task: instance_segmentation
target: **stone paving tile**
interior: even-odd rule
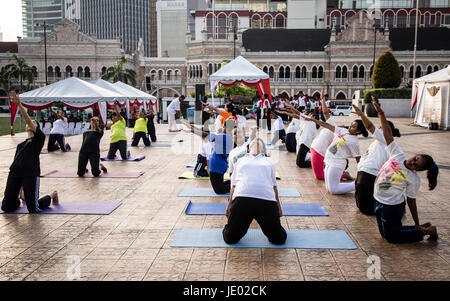
[[[198,142],[195,138],[191,154],[174,155],[167,161],[167,150],[137,148],[133,153],[151,155],[138,165],[107,164],[110,171],[129,171],[142,170],[146,173],[138,179],[99,180],[95,179],[42,179],[40,190],[44,193],[58,187],[61,201],[89,200],[122,203],[112,214],[105,216],[67,215],[0,215],[0,280],[22,280],[33,281],[68,280],[72,272],[80,268],[80,280],[185,281],[332,281],[341,280],[352,281],[367,280],[368,256],[375,255],[380,258],[381,278],[369,281],[432,280],[450,280],[450,207],[448,203],[449,186],[443,180],[450,175],[450,171],[441,170],[439,185],[434,191],[428,192],[425,174],[420,174],[422,182],[417,203],[421,222],[429,221],[438,226],[440,241],[400,245],[388,244],[379,234],[375,218],[362,215],[356,207],[353,193],[335,197],[326,191],[323,182],[311,178],[311,170],[298,169],[295,165],[295,154],[285,152],[271,151],[282,179],[279,183],[283,187],[296,187],[303,196],[299,199],[281,199],[282,203],[321,203],[330,215],[326,217],[281,217],[282,224],[286,229],[345,230],[359,248],[354,250],[261,249],[215,248],[170,248],[170,242],[178,228],[223,228],[227,221],[226,216],[188,216],[184,211],[189,200],[175,196],[182,187],[210,187],[209,181],[179,180],[176,176],[186,170],[185,163],[195,160]],[[440,164],[450,165],[450,133],[430,135],[420,135],[422,143],[417,145],[417,136],[404,136],[397,141],[408,156],[418,152],[430,152]],[[1,137],[0,146],[4,159],[0,163],[0,186],[4,187],[9,166],[14,156],[15,146],[24,139],[24,134],[18,134],[14,137]],[[45,173],[60,166],[76,170],[76,154],[40,156]],[[419,128],[409,127],[407,119],[395,119],[395,124],[404,133],[425,131]],[[191,198],[195,202],[226,202],[226,198]],[[81,136],[67,138],[74,147],[81,146]],[[349,172],[356,176],[356,163],[350,160]],[[183,136],[184,142],[181,146],[187,149],[191,143],[190,138]],[[403,224],[413,223],[408,209]],[[339,118],[338,124],[348,123],[353,117]],[[362,152],[372,141],[368,140],[361,140]],[[166,131],[168,125],[157,125],[157,132]],[[102,147],[108,149],[108,139],[102,139]],[[251,229],[260,229],[255,220],[251,225]]]

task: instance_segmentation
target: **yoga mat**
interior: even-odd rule
[[[154,142],[151,143],[162,143],[160,142],[167,143],[180,143],[185,141],[182,139],[178,139],[180,140],[158,140]]]
[[[151,147],[172,147],[173,144],[152,144]]]
[[[209,180],[209,177],[195,177],[192,171],[185,171],[177,178],[180,179],[190,179],[205,180]],[[227,173],[225,173],[224,176],[224,180],[230,180],[230,175]],[[281,179],[277,171],[276,175],[276,179],[279,180]]]
[[[197,163],[195,162],[191,162],[187,164],[186,167],[189,168],[195,168],[195,167]]]
[[[109,172],[107,173],[103,173],[98,177],[101,178],[137,178],[141,176],[145,172]],[[66,172],[55,170],[40,176],[43,178],[79,178],[76,172]],[[86,173],[83,178],[93,178],[92,174],[90,173]]]
[[[178,197],[228,197],[229,193],[220,195],[216,194],[212,188],[184,188],[179,191]],[[297,189],[293,188],[278,188],[279,197],[286,198],[294,198],[301,197],[301,196]]]
[[[120,203],[94,202],[62,202],[58,205],[53,205],[43,211],[39,212],[39,214],[55,214],[94,215],[108,215],[121,205]],[[21,207],[12,213],[5,213],[0,211],[0,214],[27,214],[29,213],[25,205]]]
[[[271,244],[261,230],[253,229],[249,229],[247,233],[237,244],[231,245],[225,243],[223,239],[222,229],[178,229],[170,244],[171,247],[218,248],[275,248],[316,249],[356,249],[356,246],[344,230],[286,230],[287,234],[287,238],[285,244],[281,245],[277,245]]]
[[[129,157],[128,159],[124,160],[118,157],[116,157],[113,159],[109,159],[106,157],[101,158],[101,161],[126,161],[135,162],[140,161],[146,158],[145,155],[137,158]]]
[[[71,148],[71,150],[67,152],[80,152],[80,149],[78,148]],[[49,154],[48,149],[44,148],[43,150],[42,148],[41,154]],[[56,153],[63,152],[60,149],[52,152],[49,153]],[[108,150],[100,149],[100,152],[104,152]]]
[[[166,132],[156,133],[156,135],[189,135],[192,133],[188,133],[181,131],[177,132]]]
[[[277,146],[269,145],[265,148],[268,150],[272,150],[287,151],[286,147],[285,145]]]
[[[329,216],[328,212],[324,209],[322,205],[318,204],[281,204],[282,210],[284,216]],[[224,215],[227,207],[227,203],[192,203],[190,200],[185,212],[188,215]]]

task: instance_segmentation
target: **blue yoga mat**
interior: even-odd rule
[[[329,216],[328,212],[325,210],[321,204],[301,204],[281,204],[282,210],[284,216]],[[227,203],[193,203],[190,201],[185,211],[186,215],[224,215],[227,207]]]
[[[261,230],[253,229],[249,229],[247,233],[237,244],[231,245],[225,243],[223,239],[222,229],[178,229],[173,239],[170,244],[171,247],[222,248],[280,248],[311,249],[356,249],[356,246],[344,230],[287,230],[287,239],[284,245],[277,245],[271,244]]]
[[[113,212],[117,208],[121,205],[120,203],[98,202],[62,202],[58,205],[52,205],[48,208],[40,212],[39,214],[62,214],[85,215],[107,215]],[[29,213],[26,206],[21,206],[16,211],[9,213],[5,213],[0,210],[0,214],[27,214]]]
[[[228,197],[229,193],[220,195],[216,194],[212,188],[184,188],[179,192],[178,197]],[[284,198],[296,198],[301,197],[301,196],[297,189],[293,188],[278,188],[279,197]]]
[[[158,140],[152,143],[180,143],[185,141],[182,139],[178,139],[180,140]]]

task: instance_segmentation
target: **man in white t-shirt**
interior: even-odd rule
[[[177,128],[176,121],[176,115],[177,115],[181,114],[181,110],[180,108],[181,102],[183,102],[186,96],[182,95],[180,97],[173,100],[167,108],[168,118],[169,132],[177,132],[181,130]]]

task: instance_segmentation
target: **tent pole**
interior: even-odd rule
[[[415,37],[414,46],[413,65],[413,76],[412,85],[414,85],[414,82],[416,78],[416,57],[417,45],[418,27],[418,16],[419,0],[416,0],[416,8],[415,27]],[[412,110],[410,113],[410,118],[412,118]]]

